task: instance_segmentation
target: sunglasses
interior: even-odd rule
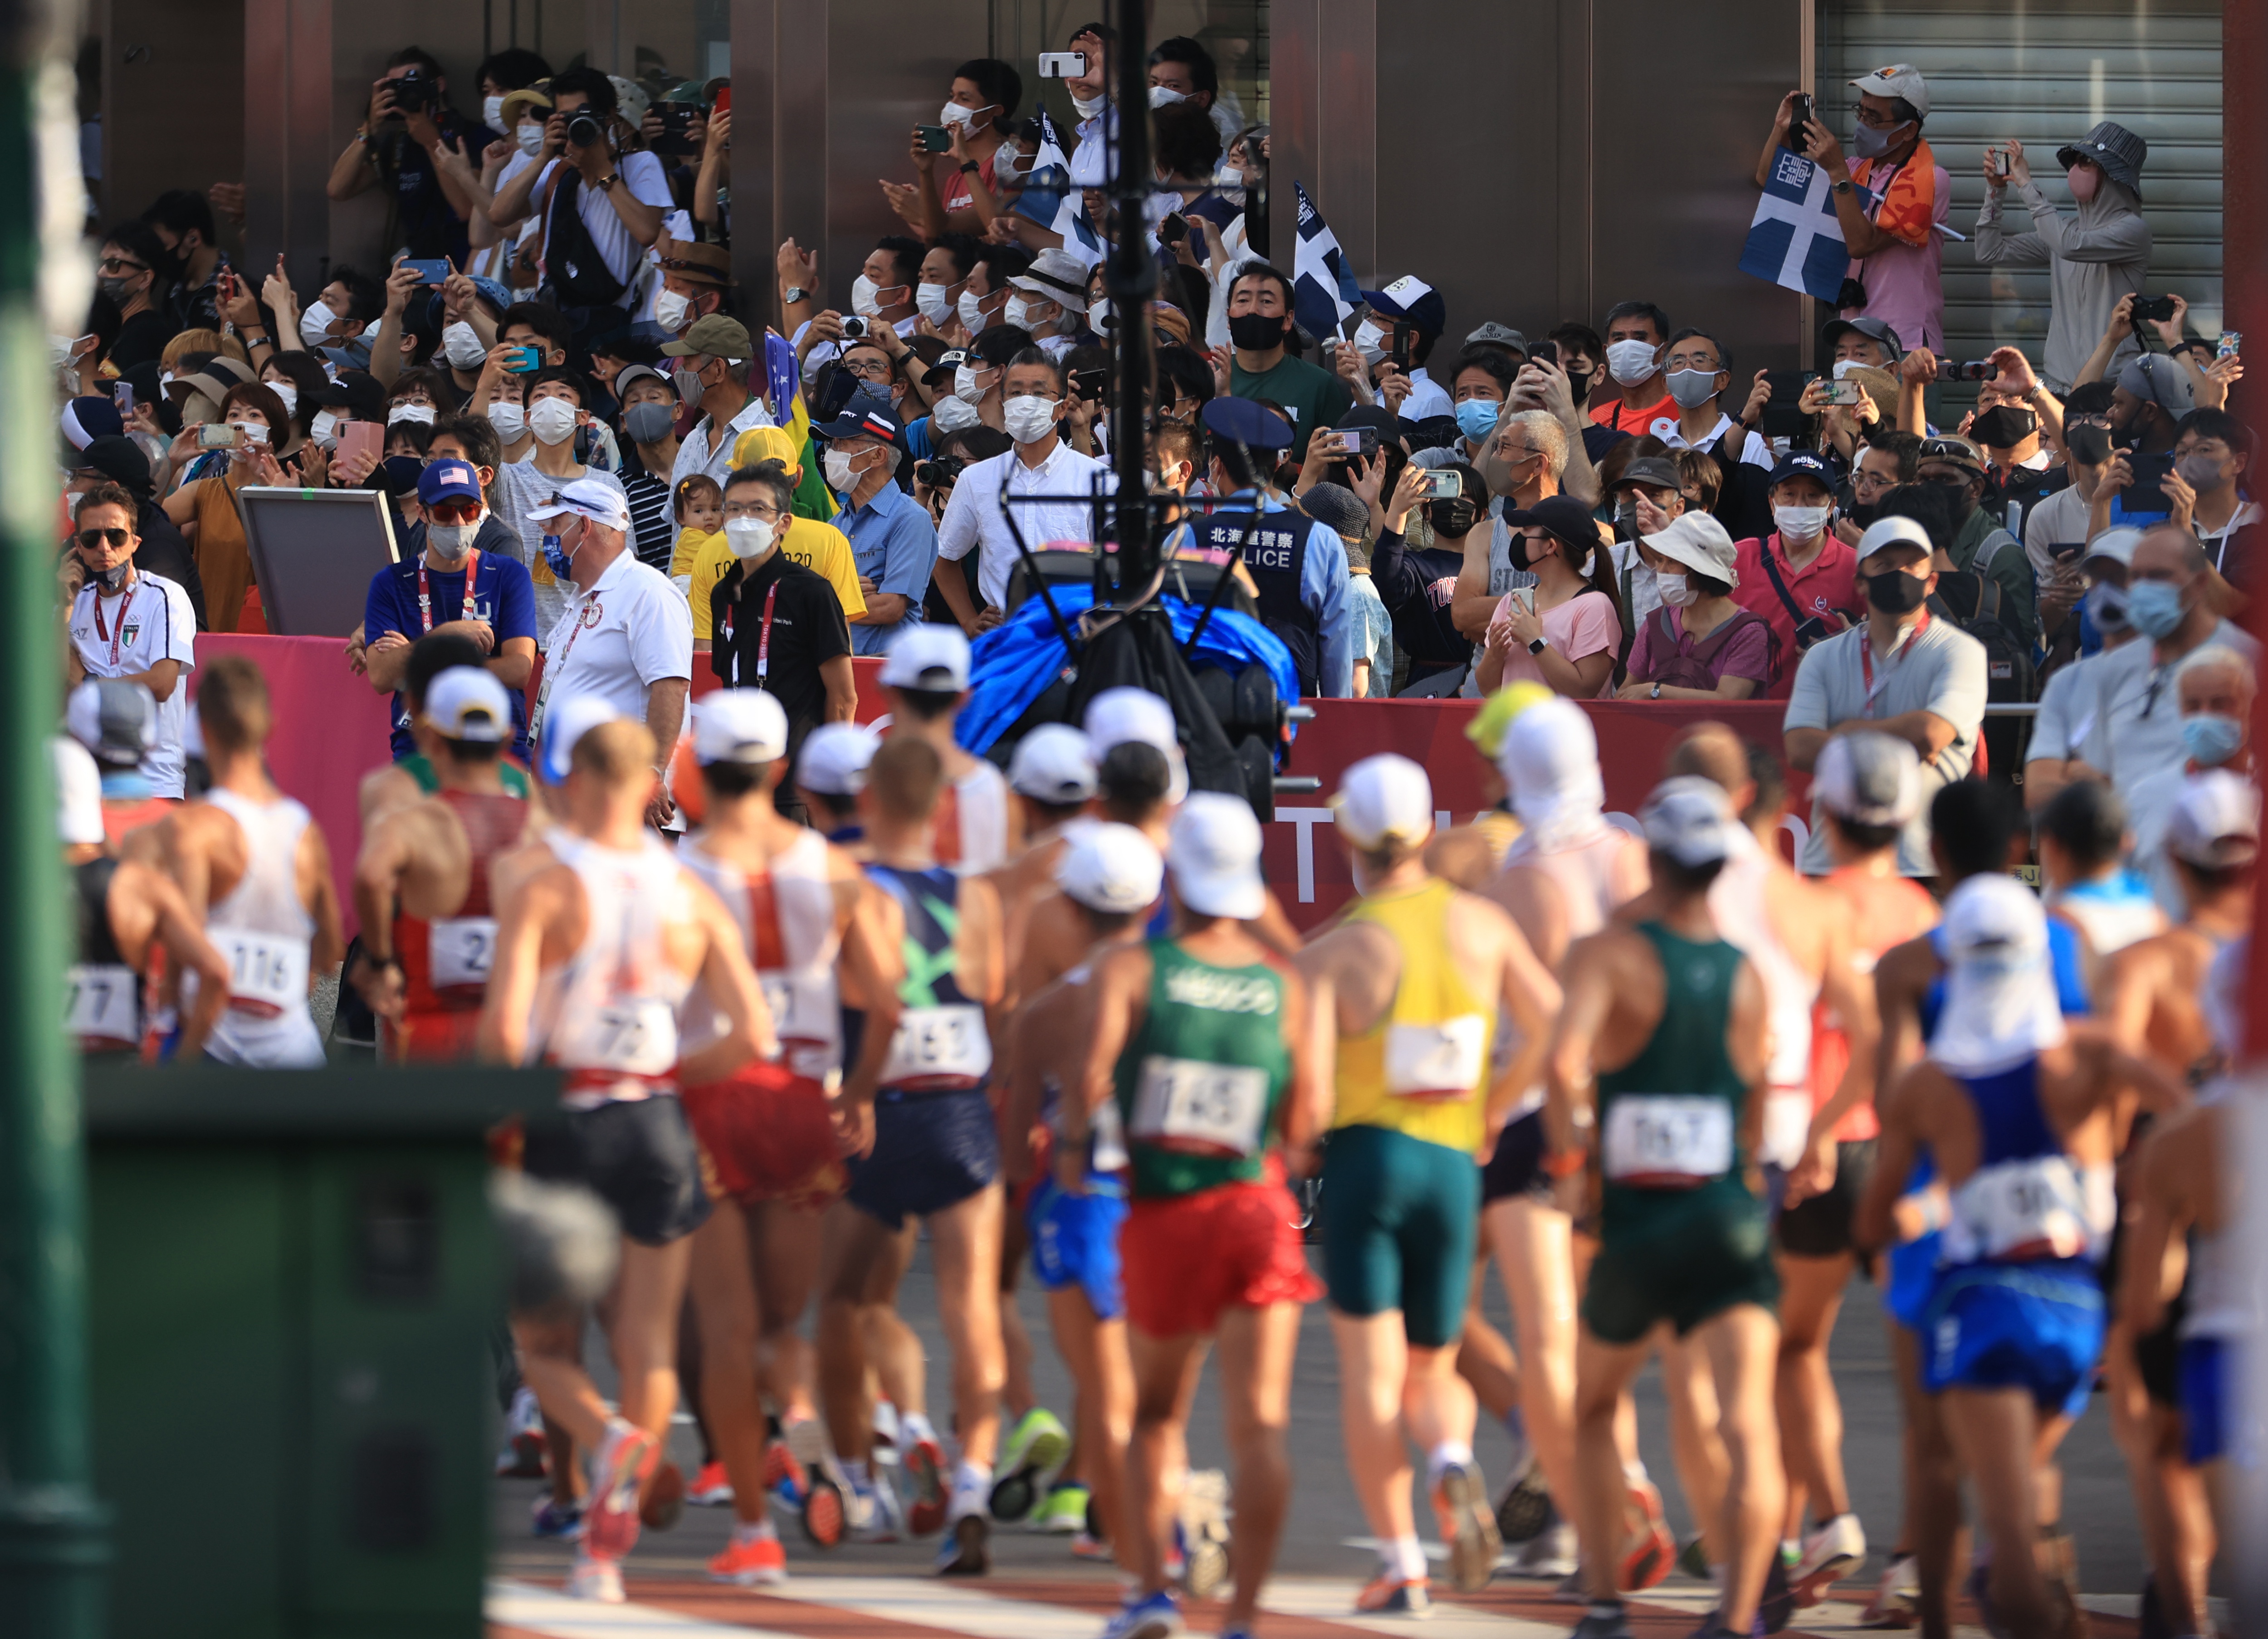
[[[478,503],[461,500],[453,500],[438,503],[424,509],[427,518],[446,524],[469,523],[477,520],[482,508]]]
[[[76,538],[78,545],[90,549],[98,548],[106,544],[113,548],[123,548],[130,538],[129,532],[122,527],[91,528],[78,532]]]
[[[113,274],[122,271],[149,271],[147,264],[115,256],[107,256],[101,259],[99,265],[102,271]]]

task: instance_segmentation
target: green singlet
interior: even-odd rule
[[[1189,955],[1171,937],[1147,941],[1153,970],[1145,1018],[1117,1061],[1116,1096],[1123,1119],[1131,1165],[1132,1196],[1138,1200],[1179,1196],[1233,1182],[1259,1180],[1278,1104],[1290,1080],[1291,1061],[1281,1031],[1286,988],[1282,974],[1266,963],[1234,967],[1214,966]]]

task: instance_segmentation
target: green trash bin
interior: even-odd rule
[[[89,1065],[86,1077],[92,1398],[98,1494],[114,1513],[108,1631],[122,1639],[375,1639],[409,1634],[480,1639],[504,1276],[485,1197],[487,1129],[511,1113],[556,1106],[556,1074],[462,1066],[244,1072],[211,1065],[158,1069]]]

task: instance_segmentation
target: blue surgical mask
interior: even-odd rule
[[[1472,444],[1476,445],[1492,431],[1498,422],[1502,406],[1496,401],[1476,398],[1459,401],[1454,408],[1455,421],[1462,434]]]
[[[2138,631],[2153,640],[2168,636],[2179,627],[2186,613],[2179,589],[2163,581],[2141,580],[2132,583],[2128,590],[2128,610],[2130,621]]]
[[[2212,768],[2226,763],[2242,747],[2246,727],[2236,719],[2216,714],[2199,714],[2184,717],[2181,722],[2182,740],[2189,759],[2200,768]]]

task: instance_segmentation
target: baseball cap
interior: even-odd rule
[[[885,657],[879,680],[883,686],[955,694],[970,687],[970,647],[966,635],[957,627],[937,623],[915,623],[901,630]]]
[[[790,729],[783,706],[774,695],[762,689],[738,688],[715,692],[694,706],[694,748],[696,761],[703,766],[718,763],[764,765],[786,755]]]
[[[1933,555],[1934,547],[1926,529],[1916,520],[1902,517],[1878,519],[1864,532],[1856,549],[1858,560],[1862,562],[1871,555],[1889,546],[1908,545],[1918,548],[1925,555]]]
[[[107,397],[89,394],[73,398],[64,405],[61,415],[61,427],[63,436],[75,450],[84,451],[96,437],[123,436],[123,421],[114,401]]]
[[[2119,372],[2115,384],[2137,399],[2154,402],[2174,415],[2186,415],[2194,408],[2194,395],[2185,370],[2169,356],[2147,354],[2129,360]]]
[[[1737,584],[1736,548],[1727,532],[1713,516],[1705,512],[1687,511],[1672,519],[1661,532],[1640,538],[1646,548],[1700,574],[1732,584]]]
[[[622,492],[615,486],[593,476],[571,481],[561,488],[549,504],[529,509],[526,516],[537,520],[547,520],[564,514],[581,517],[617,530],[627,530],[630,518]]]
[[[865,787],[867,769],[880,745],[880,738],[870,729],[858,724],[829,723],[814,729],[802,745],[794,777],[798,784],[812,791],[836,797],[856,796]]]
[[[1164,862],[1154,844],[1140,829],[1119,823],[1099,822],[1085,827],[1071,842],[1057,868],[1056,882],[1067,896],[1095,912],[1126,914],[1142,911],[1156,902],[1162,885]]]
[[[1894,364],[1903,356],[1904,350],[1898,333],[1885,320],[1875,317],[1838,318],[1831,320],[1822,327],[1821,337],[1822,349],[1831,354],[1834,344],[1843,334],[1852,332],[1867,336],[1887,349]]]
[[[2189,776],[2183,783],[2166,829],[2164,842],[2169,855],[2194,865],[2214,871],[2250,864],[2257,856],[2261,799],[2258,790],[2249,781],[2221,768]]]
[[[824,439],[852,437],[870,437],[889,445],[898,445],[903,441],[900,423],[891,413],[887,401],[875,394],[862,392],[855,395],[836,417],[824,424],[814,424],[809,430],[814,437]]]
[[[1905,826],[1920,811],[1921,790],[1918,757],[1909,742],[1881,732],[1864,731],[1831,737],[1821,752],[1814,773],[1813,794],[1829,812],[1853,823],[1870,826]]]
[[[1724,790],[1713,782],[1697,775],[1682,775],[1665,781],[1650,795],[1639,816],[1648,848],[1690,868],[1726,859],[1730,849],[1729,834],[1734,823]]]
[[[2127,526],[2107,530],[2086,542],[2081,558],[2106,557],[2124,567],[2131,568],[2133,556],[2143,537],[2140,530]]]
[[[750,428],[739,435],[733,445],[732,469],[737,469],[775,459],[781,462],[792,481],[800,480],[802,441],[788,429],[771,424]]]
[[[423,467],[416,487],[420,503],[429,507],[449,499],[468,499],[477,503],[483,499],[476,469],[470,462],[456,458],[445,457],[434,459]]]
[[[623,399],[631,386],[641,379],[652,379],[667,386],[674,395],[679,395],[676,383],[670,375],[648,364],[634,364],[626,366],[618,372],[614,380],[612,392],[618,401]]]
[[[145,686],[122,679],[86,680],[70,692],[65,709],[65,728],[71,738],[103,764],[120,768],[136,768],[158,742],[157,707],[154,696]]]
[[[1806,476],[1815,480],[1831,492],[1837,488],[1837,480],[1824,461],[1809,451],[1791,451],[1771,470],[1767,481],[1768,489],[1796,476]]]
[[[1160,695],[1129,686],[1101,690],[1089,702],[1082,722],[1091,754],[1098,763],[1116,746],[1131,741],[1151,745],[1172,756],[1180,750],[1176,722],[1170,706]]]
[[[385,387],[366,372],[349,371],[306,396],[306,402],[317,407],[346,411],[353,420],[384,422],[387,418],[387,400]]]
[[[1598,544],[1598,533],[1590,509],[1571,496],[1553,496],[1539,501],[1532,508],[1506,512],[1504,521],[1511,528],[1538,526],[1570,545],[1588,548]]]
[[[1415,761],[1395,753],[1381,753],[1360,760],[1344,771],[1339,790],[1329,801],[1338,830],[1359,849],[1375,849],[1392,839],[1412,843],[1429,834],[1434,824],[1434,807],[1430,780],[1425,769]]]
[[[740,321],[718,312],[698,318],[679,339],[664,343],[659,350],[668,356],[714,356],[735,362],[748,361],[756,356],[747,328]]]
[[[1465,346],[1485,345],[1514,349],[1525,356],[1531,350],[1528,338],[1521,331],[1491,320],[1480,325],[1464,338]]]
[[[1262,914],[1266,896],[1260,870],[1263,833],[1248,802],[1219,792],[1199,791],[1190,794],[1172,821],[1166,857],[1177,898],[1200,915],[1249,921]]]
[[[1044,724],[1030,731],[1017,746],[1010,761],[1007,777],[1012,790],[1037,801],[1062,807],[1090,799],[1096,791],[1095,761],[1086,734],[1066,724]]]
[[[563,784],[569,772],[573,748],[585,732],[600,724],[615,720],[618,714],[600,696],[578,694],[548,708],[542,717],[542,734],[534,767],[541,782],[552,787]]]
[[[1255,449],[1280,450],[1291,448],[1293,439],[1292,429],[1282,416],[1248,399],[1217,396],[1206,401],[1199,415],[1208,433]]]
[[[1847,83],[1863,92],[1888,98],[1900,98],[1911,105],[1919,115],[1926,116],[1931,108],[1926,82],[1918,69],[1908,63],[1896,63],[1879,69]]]
[[[1949,963],[1956,966],[1970,961],[1983,961],[1999,967],[2011,967],[2047,956],[2047,929],[2044,911],[2036,896],[2015,878],[1995,872],[1965,879],[1948,898],[1945,908],[1945,948]]]
[[[431,727],[446,739],[483,744],[503,744],[512,739],[513,726],[509,694],[498,679],[485,668],[454,665],[438,673],[425,689],[423,715]]]
[[[1625,485],[1641,483],[1653,487],[1682,492],[1683,481],[1674,463],[1665,457],[1644,456],[1629,460],[1612,487],[1617,489]]]
[[[106,840],[99,770],[85,747],[68,736],[52,736],[50,741],[58,800],[58,841],[66,845],[102,845]]]
[[[1970,439],[1956,434],[1936,434],[1925,438],[1920,446],[1918,459],[1925,462],[1933,460],[1958,465],[1973,473],[1983,474],[1988,465],[1979,446]]]
[[[1446,304],[1435,288],[1414,276],[1406,276],[1386,285],[1381,290],[1362,292],[1363,298],[1375,312],[1389,317],[1401,319],[1423,334],[1439,335],[1446,323]]]

